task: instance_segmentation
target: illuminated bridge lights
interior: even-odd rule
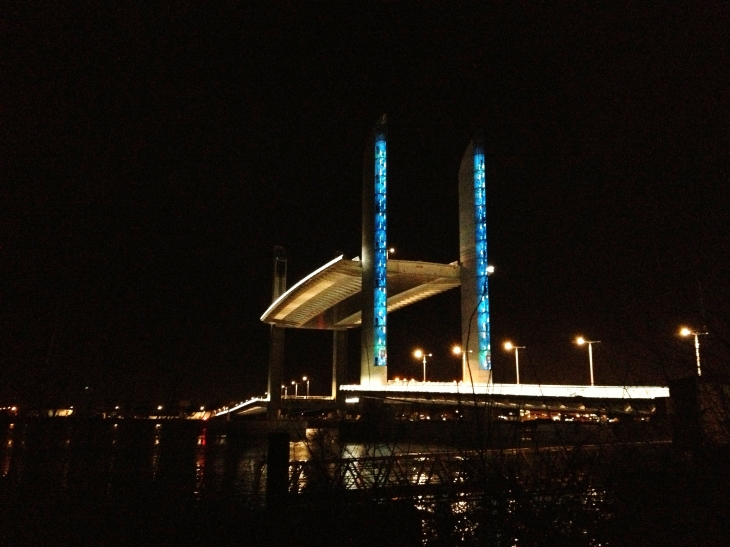
[[[387,229],[386,208],[387,154],[385,129],[384,125],[378,125],[375,130],[374,159],[374,266],[374,362],[375,366],[387,366],[387,361]]]
[[[479,368],[483,370],[491,370],[491,354],[489,308],[488,279],[486,201],[485,155],[481,143],[474,143],[474,165],[473,169],[474,187],[475,235],[476,259],[476,275],[478,308],[477,309],[478,357]]]

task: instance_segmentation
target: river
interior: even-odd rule
[[[491,450],[475,453],[450,447],[408,442],[340,442],[332,429],[309,429],[289,445],[291,499],[285,510],[266,510],[267,440],[244,425],[224,422],[169,420],[91,420],[51,418],[0,421],[0,483],[1,489],[0,544],[17,545],[231,545],[272,544],[280,545],[371,544],[375,536],[379,545],[634,545],[637,537],[660,538],[675,524],[666,515],[685,523],[687,510],[715,526],[716,505],[728,496],[713,485],[725,483],[696,477],[703,469],[677,458],[666,443],[621,443]],[[696,536],[708,530],[691,522],[675,537],[684,537],[690,529]]]

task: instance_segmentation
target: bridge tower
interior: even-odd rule
[[[492,379],[488,278],[486,199],[486,176],[484,147],[481,137],[477,135],[466,149],[459,169],[459,227],[461,279],[461,309],[463,361],[463,381],[469,383],[490,383]]]
[[[284,328],[272,324],[270,330],[269,366],[268,389],[269,400],[268,413],[268,419],[279,419],[281,411],[281,388],[283,381],[284,353]],[[274,249],[272,302],[276,301],[280,296],[286,292],[287,274],[287,260],[284,248],[277,245]]]
[[[362,269],[361,373],[361,385],[383,385],[387,383],[387,222],[386,214],[387,174],[387,119],[383,113],[374,127],[365,150],[363,168],[362,243],[361,257]]]

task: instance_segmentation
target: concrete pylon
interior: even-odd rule
[[[387,218],[386,214],[387,182],[387,119],[383,113],[376,124],[368,141],[364,155],[363,170],[362,239],[361,261],[362,267],[361,373],[360,380],[361,385],[379,386],[387,383]]]
[[[462,346],[464,354],[463,381],[467,383],[488,383],[492,382],[491,345],[489,308],[487,243],[486,200],[486,171],[484,147],[481,137],[475,137],[466,149],[459,169],[459,220],[461,288]]]
[[[348,330],[333,330],[333,357],[332,380],[332,387],[331,396],[337,403],[338,410],[344,410],[346,394],[338,390],[338,384],[346,380],[347,357],[348,345]]]
[[[281,388],[283,380],[285,329],[271,324],[270,330],[269,366],[268,389],[269,398],[268,411],[268,419],[279,419],[281,412]],[[277,246],[274,249],[272,303],[286,292],[287,264],[286,254],[283,247]]]

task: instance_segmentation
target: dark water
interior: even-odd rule
[[[58,418],[0,422],[0,545],[370,545],[372,528],[389,533],[381,542],[382,546],[419,544],[420,524],[413,507],[395,503],[390,507],[360,499],[343,505],[324,496],[314,505],[293,502],[284,508],[266,509],[267,440],[242,424],[230,422],[119,420],[83,420]],[[311,457],[306,442],[291,442],[290,457],[297,460]],[[352,445],[347,451],[360,454],[362,450]]]
[[[223,427],[214,430],[203,422],[191,421],[175,421],[159,422],[138,420],[120,421],[85,421],[65,419],[42,419],[8,423],[5,427],[1,468],[3,480],[9,484],[22,485],[26,491],[51,492],[78,491],[87,493],[105,501],[122,501],[143,492],[160,495],[200,499],[221,497],[230,487],[237,497],[254,500],[261,482],[262,462],[265,457],[265,443],[247,440],[241,436],[229,439],[229,431]]]
[[[266,439],[237,423],[185,421],[39,419],[0,422],[0,545],[374,545],[727,545],[730,499],[728,459],[722,451],[704,455],[676,454],[670,444],[628,443],[596,448],[575,446],[551,451],[494,451],[461,458],[470,469],[463,483],[445,490],[409,488],[429,478],[417,467],[422,455],[449,449],[421,444],[373,443],[339,443],[336,436],[309,429],[306,440],[289,444],[292,468],[325,460],[357,459],[358,480],[368,484],[383,469],[358,463],[390,461],[407,467],[402,475],[407,490],[384,490],[377,494],[316,488],[306,473],[286,506],[266,510]]]

